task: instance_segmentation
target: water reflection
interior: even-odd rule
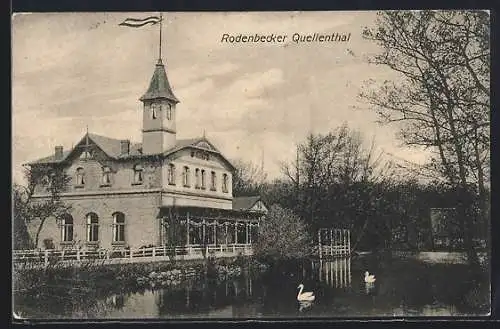
[[[324,282],[329,286],[335,288],[347,288],[351,287],[351,282],[352,278],[351,271],[351,260],[348,258],[337,258],[339,259],[329,260],[330,261],[320,260],[319,263],[319,281]]]
[[[313,302],[309,301],[302,301],[300,302],[299,303],[299,312],[303,312],[312,306]]]

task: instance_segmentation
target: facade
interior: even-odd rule
[[[69,151],[64,151],[61,146],[56,146],[53,155],[28,163],[31,168],[42,167],[66,174],[70,182],[61,194],[62,200],[71,206],[71,210],[55,219],[46,221],[39,237],[39,248],[47,248],[51,243],[56,248],[102,248],[107,249],[172,244],[179,245],[209,245],[250,243],[257,233],[258,223],[264,213],[239,209],[233,211],[232,179],[234,167],[205,136],[191,139],[176,139],[176,114],[179,101],[172,92],[162,60],[160,58],[157,63],[147,91],[139,100],[143,103],[142,142],[136,143],[88,133]],[[45,179],[36,187],[34,199],[39,200],[47,198],[50,179]],[[30,234],[34,234],[39,225],[35,220],[29,227]]]

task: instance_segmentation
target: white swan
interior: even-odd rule
[[[365,279],[364,277],[365,283],[373,283],[377,280],[376,279],[374,275],[370,275],[368,271],[366,271],[365,274]]]
[[[314,301],[315,299],[313,292],[303,292],[304,285],[302,284],[301,283],[298,287],[300,290],[297,296],[297,300],[300,301]]]

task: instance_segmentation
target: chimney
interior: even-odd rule
[[[57,160],[61,160],[63,157],[63,146],[55,146],[55,159]]]
[[[124,155],[129,154],[130,150],[130,140],[121,140],[121,155]]]

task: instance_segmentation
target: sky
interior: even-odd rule
[[[422,163],[426,157],[421,150],[403,147],[396,137],[397,126],[382,126],[376,122],[378,116],[357,97],[363,85],[369,79],[383,80],[397,78],[388,68],[367,64],[367,56],[379,51],[376,45],[362,38],[363,27],[373,25],[376,13],[367,12],[325,12],[165,13],[162,31],[162,56],[173,91],[180,102],[177,106],[177,138],[192,138],[204,134],[228,159],[242,159],[263,166],[270,179],[280,177],[280,163],[294,159],[296,144],[302,142],[309,133],[327,133],[344,123],[361,131],[368,140],[375,138],[377,149],[415,163]],[[102,13],[36,13],[16,14],[12,19],[12,148],[13,182],[22,182],[22,164],[52,154],[55,146],[60,145],[67,151],[85,135],[87,125],[90,133],[141,143],[142,105],[138,98],[146,91],[158,57],[159,25],[131,28],[117,25],[128,17],[143,18],[157,13]],[[285,43],[234,43],[220,42],[224,34],[273,34],[288,35]],[[295,43],[290,41],[294,32],[303,35],[314,33],[329,34],[350,34],[349,42]]]

